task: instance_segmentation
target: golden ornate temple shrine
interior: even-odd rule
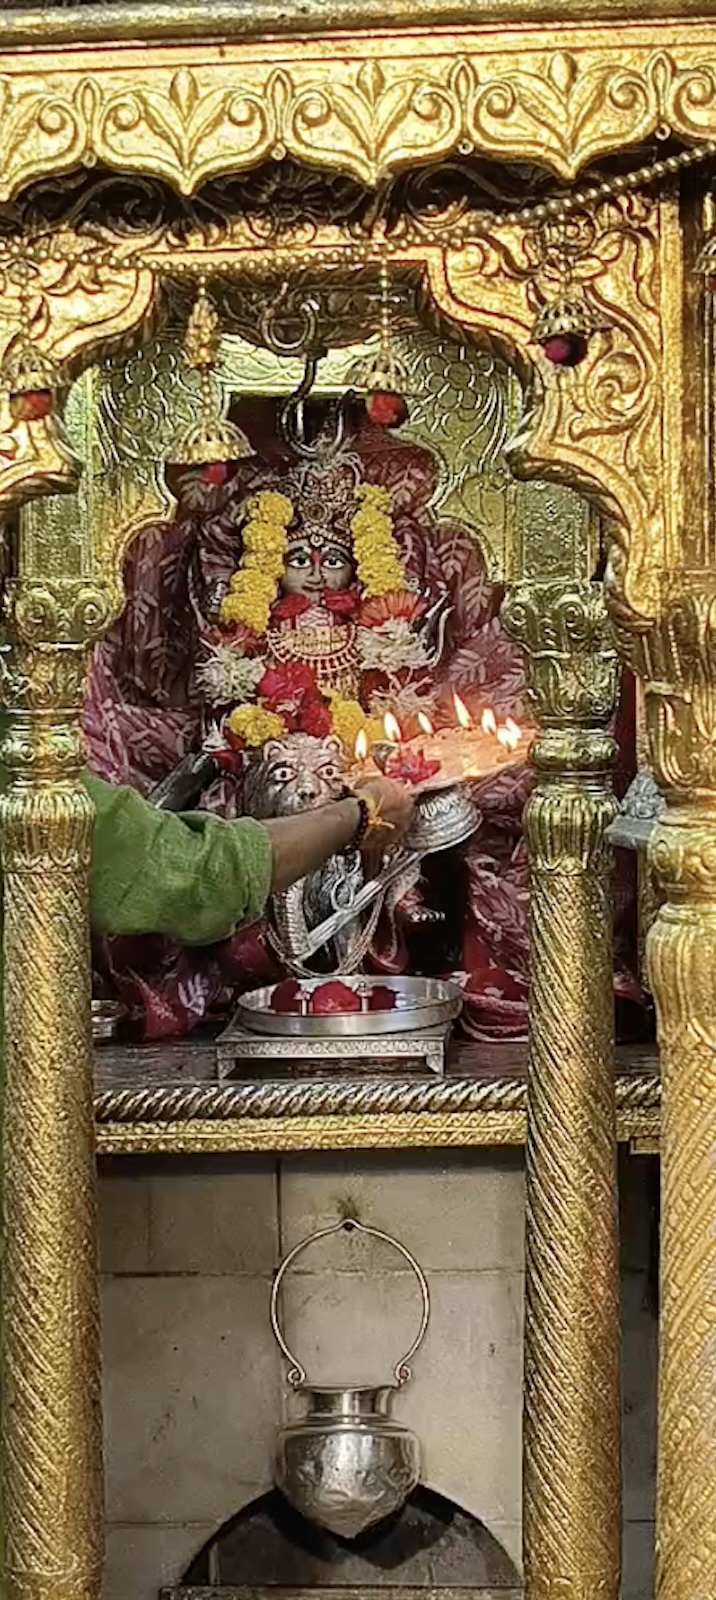
[[[7,1600],[101,1600],[105,1533],[95,1166],[142,1185],[143,1162],[201,1161],[207,1195],[222,1162],[340,1151],[330,1204],[311,1198],[304,1232],[359,1216],[354,1192],[337,1197],[349,1152],[379,1152],[383,1163],[525,1146],[525,1273],[510,1393],[522,1407],[522,1483],[490,1515],[522,1541],[507,1578],[473,1593],[555,1600],[645,1600],[648,1589],[623,1589],[617,1146],[660,1157],[658,1438],[655,1543],[657,1600],[716,1600],[716,20],[711,0],[304,0],[100,0],[0,9],[0,520],[2,524],[3,1008],[2,1493]],[[210,908],[229,888],[214,868],[201,917],[162,853],[173,828],[222,843],[240,816],[252,883],[226,927]],[[278,849],[322,803],[361,820],[282,877]],[[404,845],[367,859],[390,783],[413,789],[416,811]],[[434,1269],[432,1347],[451,1368],[439,1285],[461,1267],[449,1221]],[[464,1301],[451,1383],[481,1361],[478,1314]],[[158,1520],[196,1524],[195,1549],[229,1507],[178,1511],[162,1479]],[[154,1212],[150,1244],[191,1293],[202,1256],[172,1255]],[[228,1587],[211,1561],[187,1595],[256,1595],[247,1579]],[[111,1488],[113,1536],[152,1519]],[[138,790],[137,835],[112,818],[116,786]],[[268,1284],[284,1243],[279,1225],[258,1273],[268,1341]],[[478,1233],[486,1219],[477,1165],[462,1208]],[[147,1300],[121,1357],[156,1338]],[[462,1402],[467,1457],[492,1447]],[[118,1341],[112,1289],[103,1320],[108,1354]],[[253,1367],[230,1403],[250,1410]],[[186,1460],[178,1448],[163,1472],[181,1480]],[[212,1315],[206,1288],[187,1316]],[[232,1338],[256,1337],[243,1310]],[[236,1483],[262,1486],[245,1461]],[[112,1420],[104,1441],[114,1483]]]

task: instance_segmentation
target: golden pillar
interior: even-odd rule
[[[3,1134],[4,1220],[2,1374],[3,1488],[7,1600],[96,1600],[101,1591],[103,1523],[99,1313],[95,1237],[95,1194],[88,895],[92,808],[79,779],[82,760],[80,717],[87,642],[108,614],[101,593],[70,579],[39,584],[19,579],[9,583],[6,608],[13,643],[2,651],[2,688],[9,721],[2,752],[10,783],[0,803],[4,905],[5,1104]]]
[[[668,807],[650,841],[650,860],[665,898],[647,939],[648,973],[656,1004],[662,1068],[659,1449],[657,1483],[657,1593],[660,1600],[707,1600],[716,1593],[716,628],[716,583],[703,577],[690,595],[688,575],[682,575],[683,597],[670,606],[662,622],[643,643],[647,718],[655,772],[667,795]]]
[[[96,1247],[89,909],[89,873],[93,811],[80,777],[84,757],[80,724],[88,646],[102,633],[120,605],[122,542],[131,516],[123,505],[104,515],[90,451],[88,489],[56,399],[68,380],[59,362],[87,360],[102,341],[133,329],[152,300],[153,276],[100,245],[93,256],[86,243],[66,231],[37,246],[21,237],[7,246],[0,337],[0,513],[8,519],[3,541],[5,642],[0,647],[0,693],[5,710],[2,760],[9,782],[0,802],[4,914],[4,1048],[2,1328],[0,1390],[6,1594],[9,1600],[99,1600],[104,1538],[99,1316]],[[84,448],[89,380],[74,390],[74,443]]]
[[[616,811],[610,783],[614,744],[608,731],[617,690],[617,661],[600,584],[563,580],[517,585],[505,602],[504,617],[510,633],[525,649],[529,699],[538,729],[533,755],[538,780],[525,817],[530,859],[531,991],[528,1093],[523,1535],[526,1600],[617,1600],[620,1576],[621,1518],[620,1412],[616,1144],[613,1071],[613,994],[611,854],[603,836]]]

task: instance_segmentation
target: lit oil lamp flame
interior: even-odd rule
[[[510,734],[515,748],[520,741],[521,737],[521,731],[520,727],[512,717],[506,716],[504,725],[506,730]]]
[[[355,756],[358,761],[365,761],[368,753],[368,741],[365,729],[361,728],[356,736],[355,745]]]
[[[511,751],[513,747],[512,741],[512,737],[506,727],[502,726],[497,729],[496,736],[498,741],[505,750]]]
[[[386,740],[391,743],[399,744],[402,738],[400,726],[396,718],[391,712],[387,712],[384,717],[383,723]]]
[[[460,727],[466,730],[470,728],[472,724],[472,720],[466,706],[457,693],[453,693],[453,698],[455,714]]]
[[[482,731],[485,735],[496,734],[497,730],[497,724],[494,712],[489,706],[482,712],[481,719],[481,727]]]
[[[433,734],[434,731],[432,723],[430,719],[423,711],[419,711],[417,715],[417,721],[422,732],[429,736]]]

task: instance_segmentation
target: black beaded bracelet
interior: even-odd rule
[[[351,849],[360,850],[364,843],[371,824],[371,811],[365,799],[356,795],[351,795],[351,798],[355,799],[359,808],[360,815],[358,824],[351,843]]]

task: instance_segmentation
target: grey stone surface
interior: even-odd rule
[[[338,1155],[286,1157],[282,1163],[281,1212],[284,1243],[287,1249],[342,1214],[351,1214],[398,1237],[417,1257],[426,1272],[501,1270],[521,1270],[524,1252],[524,1164],[521,1150],[478,1150],[453,1151],[407,1151],[396,1154],[368,1154],[347,1162]],[[342,1239],[322,1244],[297,1262],[297,1271],[313,1271],[331,1268],[371,1272],[395,1269],[396,1256],[370,1240],[353,1235],[348,1244]]]
[[[273,1435],[279,1410],[279,1373],[277,1357],[266,1334],[268,1283],[246,1278],[109,1278],[104,1284],[105,1402],[107,1433],[107,1503],[110,1520],[133,1523],[213,1521],[216,1525],[232,1513],[238,1503],[268,1486]]]

